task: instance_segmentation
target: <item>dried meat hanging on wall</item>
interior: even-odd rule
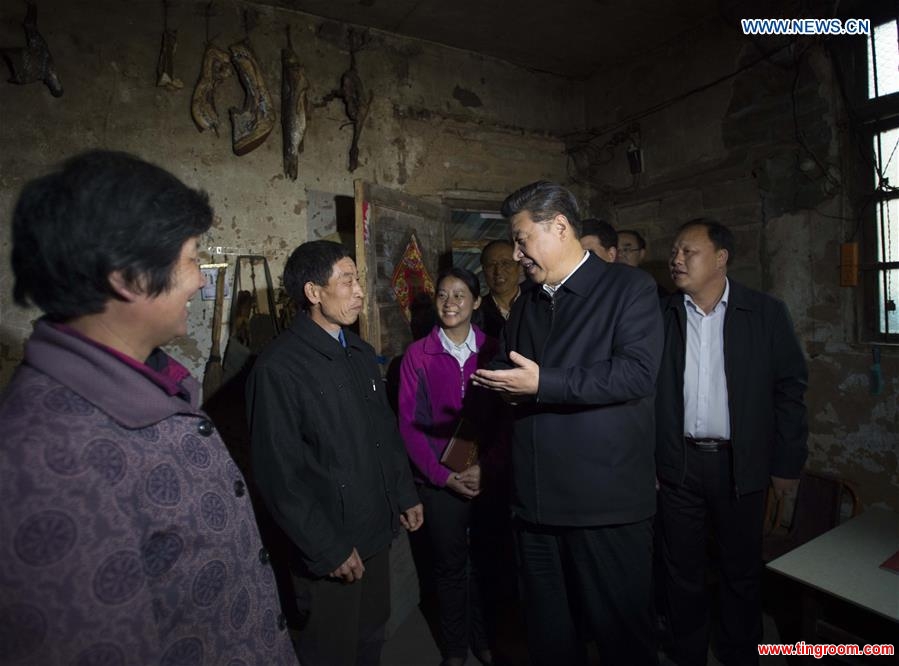
[[[26,47],[0,49],[0,54],[6,62],[10,71],[9,82],[17,84],[26,84],[40,81],[46,85],[54,97],[62,97],[63,89],[49,47],[41,34],[37,31],[37,9],[35,3],[28,1],[26,15],[23,24],[26,37]]]
[[[285,175],[295,181],[298,176],[298,158],[303,149],[303,141],[307,124],[307,93],[309,86],[305,71],[293,49],[289,25],[287,31],[287,46],[281,50],[282,62],[282,91],[281,98],[282,110],[281,114],[283,147],[283,166]]]
[[[199,131],[212,130],[217,137],[220,121],[215,104],[215,91],[222,82],[233,74],[233,70],[230,59],[230,54],[212,43],[207,43],[203,58],[200,76],[193,92],[191,104],[191,115]]]
[[[356,53],[364,47],[368,40],[365,34],[351,29],[348,34],[348,39],[350,54],[350,67],[342,75],[339,90],[334,90],[322,99],[322,105],[329,103],[333,99],[343,99],[346,115],[352,125],[353,133],[348,162],[348,171],[353,172],[358,166],[359,150],[358,146],[364,124],[370,111],[373,98],[372,92],[366,96],[363,84],[356,68]]]
[[[191,103],[191,114],[194,122],[200,132],[211,130],[218,136],[218,129],[220,122],[219,116],[215,104],[215,93],[219,85],[233,74],[233,70],[229,53],[212,43],[210,35],[210,22],[213,11],[213,4],[211,0],[205,8],[205,23],[206,45],[202,62],[200,76],[193,91]]]
[[[229,47],[231,58],[245,92],[245,99],[242,108],[231,107],[232,134],[233,152],[239,156],[245,155],[263,144],[275,126],[275,113],[272,99],[260,67],[247,38]]]
[[[174,56],[177,46],[177,31],[168,29],[168,12],[169,4],[168,0],[163,0],[164,19],[162,43],[157,66],[157,87],[164,87],[171,91],[176,91],[183,88],[183,82],[174,75]]]

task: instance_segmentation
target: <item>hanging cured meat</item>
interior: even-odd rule
[[[363,84],[356,68],[356,53],[364,42],[364,37],[352,31],[349,36],[350,42],[350,55],[351,59],[350,68],[341,76],[341,87],[338,95],[344,102],[346,114],[353,126],[353,135],[349,155],[349,163],[348,168],[351,173],[358,167],[358,158],[359,152],[358,145],[363,127],[369,111],[373,97],[370,93],[366,98]]]
[[[164,30],[163,35],[163,39],[157,66],[157,86],[173,91],[183,89],[183,82],[178,78],[174,76],[174,56],[177,46],[177,31],[171,30]]]
[[[177,46],[177,31],[168,29],[168,20],[169,0],[163,0],[163,11],[164,15],[162,44],[157,65],[157,86],[173,91],[183,89],[183,82],[174,75],[174,57]]]
[[[336,98],[343,100],[346,114],[353,128],[353,135],[349,155],[348,169],[351,173],[358,167],[359,141],[364,124],[370,109],[373,98],[372,93],[366,97],[363,84],[356,68],[356,52],[364,46],[367,40],[365,35],[350,29],[348,37],[350,49],[350,68],[342,74],[340,85],[340,89],[332,91],[323,98],[319,106],[323,106]]]
[[[232,140],[234,153],[239,156],[245,155],[261,145],[272,131],[275,121],[275,113],[272,100],[260,67],[247,40],[245,40],[230,46],[231,58],[245,92],[245,100],[242,108],[231,107],[230,111],[232,126]]]
[[[351,68],[344,73],[341,79],[341,97],[344,101],[346,114],[352,123],[353,135],[349,155],[349,163],[348,168],[351,173],[358,167],[358,160],[359,150],[358,146],[364,124],[370,109],[372,95],[365,97],[363,84],[355,68],[355,56],[351,53]]]
[[[33,2],[26,2],[27,8],[23,25],[26,37],[26,46],[22,48],[6,48],[0,49],[0,53],[8,65],[10,72],[10,82],[17,84],[25,84],[41,81],[47,86],[53,96],[58,97],[62,96],[63,90],[49,47],[41,34],[37,31],[37,8]]]
[[[229,53],[212,44],[208,44],[205,51],[200,76],[194,89],[191,104],[191,112],[193,120],[200,131],[212,130],[218,136],[219,117],[216,109],[214,96],[217,87],[226,79],[231,76],[233,71]]]
[[[298,157],[303,148],[303,143],[307,122],[307,93],[309,86],[305,71],[292,47],[289,26],[287,32],[287,46],[281,50],[282,62],[282,88],[281,97],[282,111],[281,115],[283,146],[283,166],[285,175],[295,181],[298,176]]]

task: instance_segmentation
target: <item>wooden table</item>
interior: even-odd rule
[[[822,639],[818,618],[818,593],[824,593],[845,601],[899,624],[899,574],[880,568],[880,564],[899,549],[899,514],[880,508],[871,508],[854,518],[768,563],[768,568],[803,584],[803,639],[811,643]]]

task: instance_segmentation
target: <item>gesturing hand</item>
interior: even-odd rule
[[[510,361],[515,364],[515,368],[503,370],[492,370],[478,369],[473,376],[473,380],[476,384],[498,392],[505,397],[519,397],[536,395],[539,387],[539,373],[540,369],[537,363],[514,351],[509,354]]]

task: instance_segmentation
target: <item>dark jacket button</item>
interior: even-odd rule
[[[287,621],[285,616],[283,613],[279,613],[277,620],[277,626],[280,631],[284,631],[287,626]]]
[[[244,496],[245,492],[245,482],[239,479],[234,481],[234,492],[236,497],[240,497]]]
[[[265,548],[261,548],[258,553],[259,561],[264,565],[268,565],[270,561],[270,557],[269,554]]]
[[[205,437],[208,437],[212,435],[214,431],[214,427],[211,421],[203,419],[199,421],[197,429],[200,434]]]

